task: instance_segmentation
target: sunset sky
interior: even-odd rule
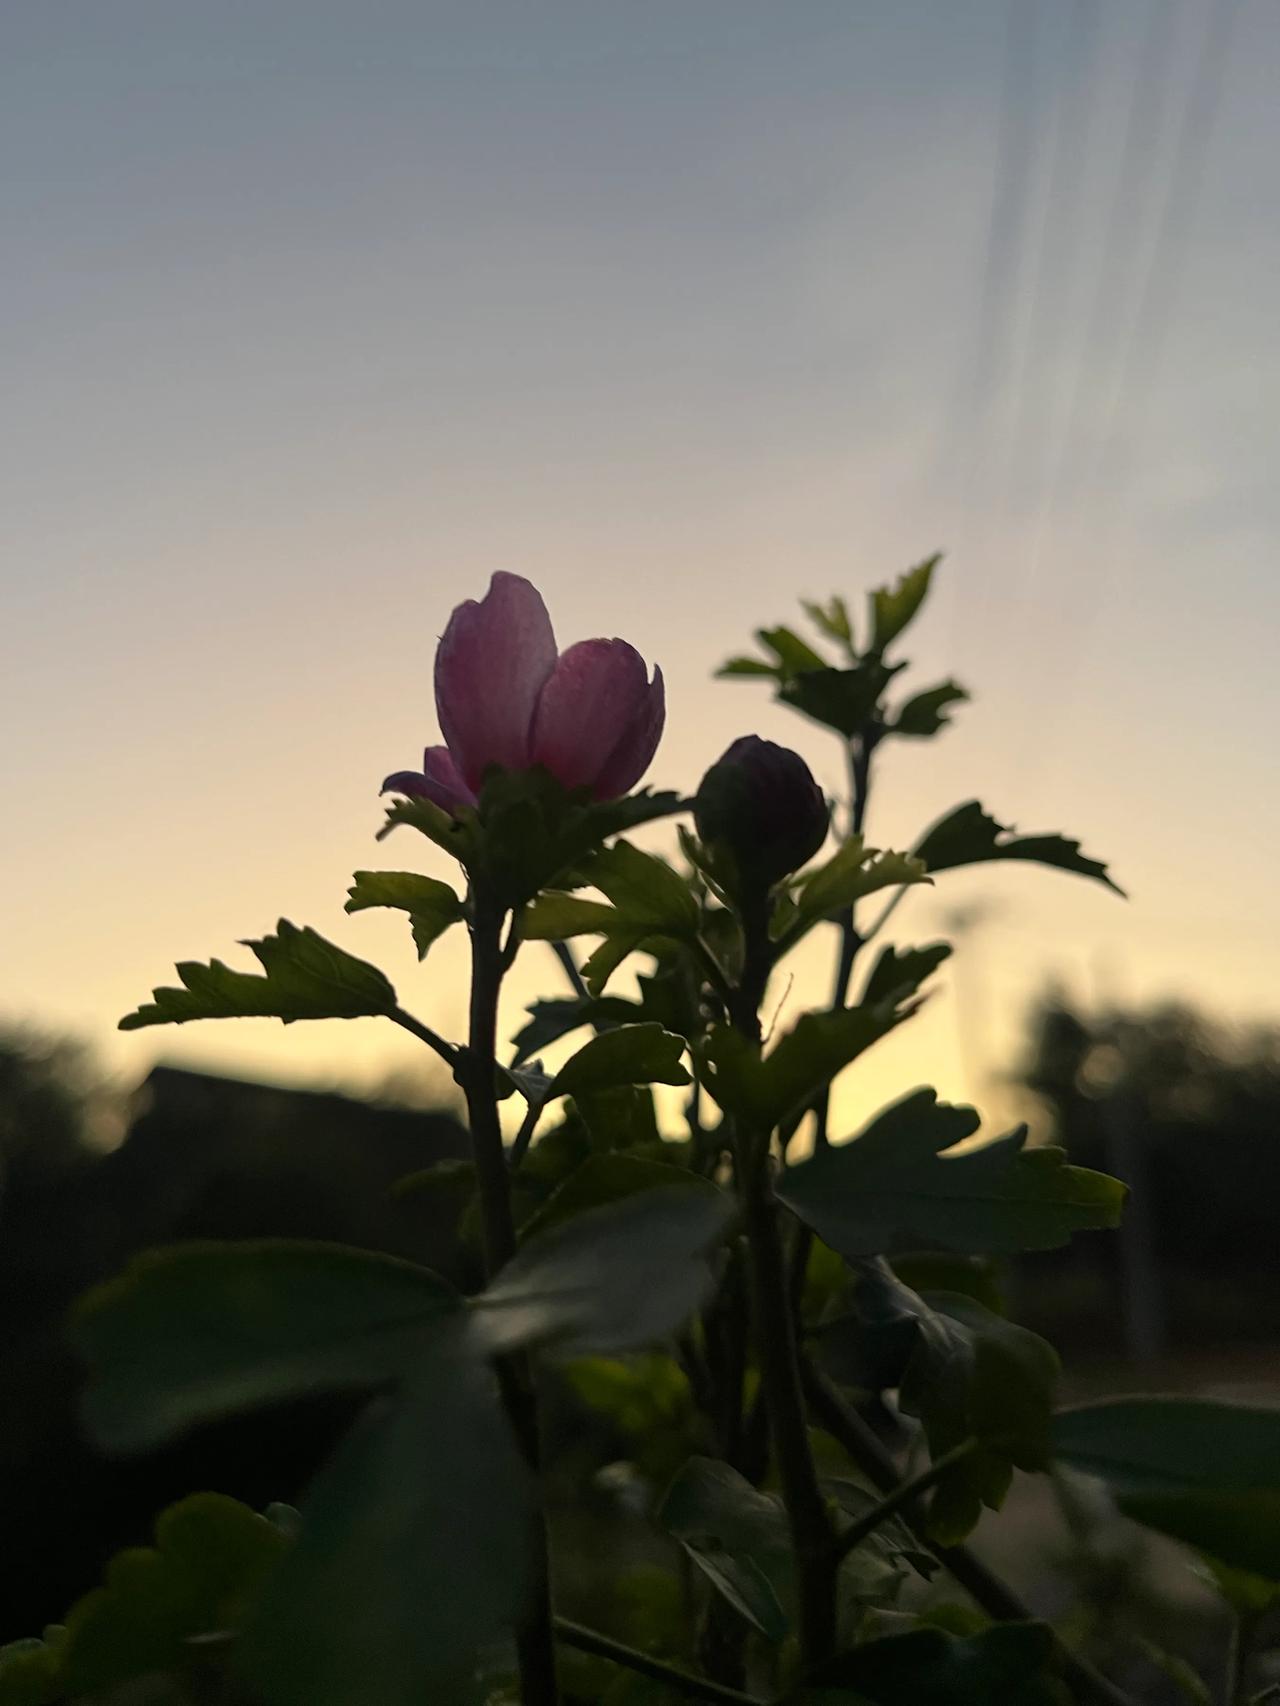
[[[1011,1065],[1028,998],[1053,974],[1083,997],[1185,995],[1230,1018],[1280,1018],[1276,782],[1280,377],[1275,301],[1280,265],[1280,10],[1269,0],[680,0],[416,0],[45,0],[0,11],[0,324],[5,372],[0,483],[1,1015],[84,1037],[127,1083],[160,1058],[298,1081],[370,1087],[419,1059],[412,1040],[374,1020],[288,1028],[264,1020],[118,1035],[113,1024],[184,958],[230,958],[283,914],[384,965],[412,1011],[456,1034],[465,943],[456,935],[419,969],[400,918],[341,913],[350,872],[363,867],[445,869],[408,831],[377,848],[378,783],[435,739],[431,656],[450,609],[502,567],[530,575],[544,591],[561,639],[622,634],[667,673],[670,722],[650,780],[687,790],[732,737],[750,730],[797,745],[834,788],[839,751],[751,683],[712,683],[713,667],[806,596],[862,595],[937,547],[950,553],[916,645],[919,686],[953,673],[976,693],[950,735],[891,753],[871,808],[871,840],[898,846],[970,795],[1025,830],[1064,829],[1107,860],[1132,898],[1029,868],[955,876],[900,909],[899,941],[929,940],[953,907],[993,899],[921,1022],[842,1088],[845,1117],[922,1079],[970,1096]],[[559,984],[547,950],[532,946],[513,977],[512,1005]],[[789,1007],[828,980],[816,951]]]

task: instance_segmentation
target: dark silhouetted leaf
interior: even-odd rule
[[[572,1056],[555,1076],[548,1095],[578,1095],[615,1086],[660,1083],[684,1087],[692,1080],[680,1062],[686,1046],[684,1038],[663,1030],[659,1023],[625,1025],[596,1035]]]
[[[896,1010],[883,1003],[831,1013],[805,1014],[762,1060],[742,1035],[726,1026],[713,1027],[706,1042],[704,1056],[706,1088],[724,1110],[751,1122],[758,1129],[772,1129],[805,1105],[848,1064],[908,1015],[909,1009]]]
[[[845,669],[823,668],[792,676],[780,689],[777,697],[813,720],[850,738],[865,728],[875,713],[886,688],[902,665],[888,666],[876,657]]]
[[[559,1186],[523,1230],[525,1238],[533,1237],[588,1210],[654,1189],[689,1189],[708,1193],[720,1203],[724,1201],[716,1186],[699,1174],[659,1161],[620,1152],[589,1155]]]
[[[1280,1410],[1210,1400],[1156,1397],[1112,1400],[1064,1411],[1053,1420],[1054,1448],[1060,1460],[1106,1481],[1125,1514],[1204,1551],[1234,1568],[1280,1583]]]
[[[421,1706],[424,1701],[468,1700],[481,1646],[513,1627],[522,1613],[530,1581],[532,1489],[508,1428],[490,1370],[442,1335],[411,1383],[395,1400],[377,1402],[348,1437],[306,1494],[300,1536],[271,1583],[241,1646],[237,1663],[249,1682],[274,1706]]]
[[[396,1258],[333,1245],[268,1241],[181,1245],[136,1257],[121,1277],[91,1291],[78,1308],[72,1337],[91,1369],[83,1410],[93,1438],[107,1450],[146,1450],[201,1421],[311,1392],[377,1386],[411,1366],[447,1316],[462,1308],[456,1292],[435,1274]]]
[[[790,1539],[786,1513],[778,1498],[759,1492],[728,1463],[696,1456],[688,1460],[671,1483],[656,1514],[659,1525],[680,1542],[691,1559],[742,1617],[770,1642],[781,1643],[790,1628],[789,1609],[783,1603],[793,1597]]]
[[[828,1244],[850,1258],[932,1243],[960,1252],[995,1254],[1056,1247],[1078,1231],[1113,1227],[1118,1223],[1125,1187],[1109,1176],[1065,1164],[1063,1150],[1049,1147],[1026,1149],[1026,1127],[991,1142],[948,1153],[977,1130],[979,1119],[973,1109],[938,1103],[934,1091],[921,1088],[885,1110],[854,1140],[825,1150],[787,1170],[778,1194]]]
[[[1079,843],[1058,834],[1019,836],[987,814],[977,801],[969,801],[948,814],[931,828],[914,851],[931,873],[978,863],[1003,860],[1030,861],[1096,879],[1120,895],[1125,894],[1108,875],[1106,865],[1082,854]]]
[[[689,1188],[683,1180],[678,1188],[643,1190],[576,1216],[527,1241],[474,1304],[477,1326],[492,1350],[500,1351],[531,1343],[553,1345],[563,1355],[590,1354],[650,1346],[664,1339],[684,1321],[705,1295],[711,1281],[710,1252],[723,1236],[736,1209],[724,1193]]]
[[[902,704],[890,726],[890,732],[906,737],[927,738],[935,735],[950,723],[949,708],[970,698],[968,692],[956,682],[949,680],[913,696]]]
[[[952,953],[951,944],[938,942],[919,948],[899,950],[887,945],[878,956],[863,993],[863,1004],[869,1004],[889,1000],[898,1003],[916,993],[920,987]]]
[[[379,970],[331,945],[310,928],[300,929],[281,919],[275,935],[246,943],[261,962],[265,975],[235,972],[216,960],[207,964],[186,961],[176,967],[184,988],[156,988],[152,1001],[120,1020],[119,1029],[130,1030],[152,1025],[231,1017],[276,1017],[286,1023],[306,1019],[347,1018],[390,1013],[396,1006],[395,990]]]
[[[855,836],[846,841],[829,861],[806,876],[797,889],[794,896],[799,924],[804,927],[837,914],[863,897],[886,887],[930,882],[922,861],[911,855],[865,848],[860,838]]]
[[[870,594],[870,610],[872,630],[871,651],[880,654],[902,633],[918,613],[928,594],[933,574],[941,560],[941,553],[935,553],[901,576],[895,586],[877,589]]]
[[[464,910],[460,898],[448,884],[415,873],[362,871],[355,873],[345,910],[350,913],[369,908],[391,908],[401,910],[408,914],[419,959],[424,958],[433,942],[449,927],[463,918]]]

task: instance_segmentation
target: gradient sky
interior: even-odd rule
[[[529,573],[545,591],[562,640],[620,632],[667,672],[671,718],[651,779],[686,789],[732,737],[750,729],[800,746],[830,786],[840,772],[829,738],[710,670],[803,595],[861,594],[938,546],[951,553],[918,644],[922,683],[954,673],[978,695],[950,736],[892,754],[872,807],[872,840],[897,845],[970,794],[1024,829],[1065,829],[1110,861],[1131,902],[1049,872],[962,873],[901,910],[899,940],[926,940],[951,906],[995,900],[925,1017],[846,1093],[846,1111],[924,1078],[966,1094],[1009,1064],[1027,998],[1052,972],[1083,996],[1184,994],[1234,1018],[1280,1017],[1276,786],[1280,349],[1277,334],[1280,11],[1270,0],[770,0],[389,3],[385,0],[35,0],[0,8],[0,322],[5,380],[0,471],[1,826],[0,1011],[87,1038],[128,1082],[157,1058],[361,1087],[418,1061],[410,1040],[374,1021],[304,1027],[246,1021],[118,1036],[111,1027],[183,958],[230,957],[283,913],[382,963],[423,1018],[457,1029],[464,944],[452,940],[419,971],[398,918],[341,913],[353,868],[440,867],[409,834],[376,849],[377,783],[432,740],[431,655],[450,608],[501,567]],[[557,979],[536,947],[516,973],[513,1003]]]

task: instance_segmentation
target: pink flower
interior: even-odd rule
[[[588,788],[595,800],[612,800],[630,791],[651,763],[665,720],[663,677],[656,667],[650,683],[645,663],[631,645],[619,638],[584,640],[558,654],[550,619],[538,590],[522,577],[498,571],[483,601],[466,600],[453,611],[435,656],[435,694],[438,717],[446,745],[427,748],[422,773],[400,772],[387,778],[381,790],[426,797],[449,810],[475,804],[485,772],[491,765],[518,771],[542,764],[566,789]]]

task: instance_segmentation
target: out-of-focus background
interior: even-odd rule
[[[31,1474],[32,1443],[70,1426],[55,1322],[80,1285],[157,1237],[292,1229],[418,1250],[425,1232],[384,1189],[416,1157],[457,1152],[455,1126],[406,1111],[448,1098],[409,1038],[374,1021],[289,1027],[261,1021],[119,1035],[114,1024],[183,958],[234,957],[284,913],[387,967],[408,1006],[447,1034],[461,1025],[463,943],[447,940],[419,970],[401,919],[341,913],[351,871],[421,861],[420,845],[374,846],[380,780],[435,738],[431,654],[451,607],[507,567],[540,584],[563,640],[619,632],[667,674],[670,723],[650,780],[687,790],[731,738],[750,729],[801,747],[830,788],[842,778],[830,738],[711,670],[804,596],[861,595],[937,547],[949,554],[914,648],[926,681],[953,673],[977,695],[942,740],[895,753],[877,783],[871,840],[901,846],[956,800],[976,794],[1004,821],[1081,836],[1133,898],[1036,870],[961,873],[899,914],[913,939],[956,933],[962,947],[924,1017],[839,1087],[838,1126],[921,1080],[982,1104],[991,1126],[1018,1113],[1148,1187],[1132,1234],[1020,1281],[1027,1317],[1054,1330],[1079,1366],[1270,1392],[1280,1293],[1271,1275],[1280,1098],[1278,799],[1271,773],[1277,710],[1280,346],[1277,336],[1280,11],[1267,0],[699,0],[394,3],[390,0],[50,0],[0,9],[0,321],[5,375],[0,464],[0,1021],[3,1498],[102,1500],[104,1530],[138,1508],[133,1484]],[[552,957],[528,950],[511,981],[511,1011],[558,982]],[[285,1437],[238,1469],[250,1497],[296,1460]],[[11,1605],[19,1633],[61,1609],[53,1579]]]

